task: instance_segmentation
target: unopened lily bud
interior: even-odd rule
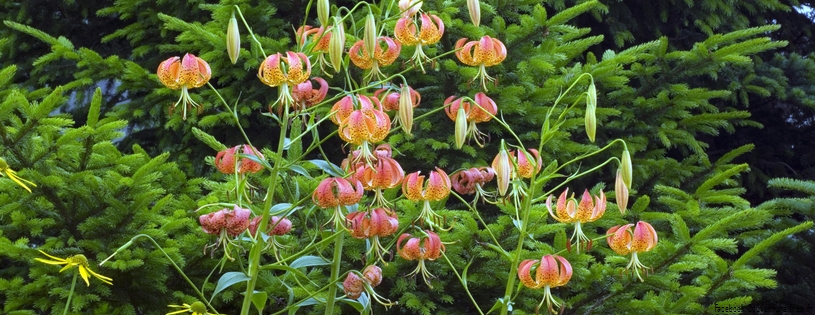
[[[481,15],[480,10],[480,0],[467,0],[467,4],[471,20],[474,26],[479,27],[480,23],[480,19]]]
[[[377,286],[381,283],[382,279],[382,272],[380,267],[374,265],[370,265],[364,269],[362,273],[365,280],[373,287]]]
[[[455,121],[455,140],[457,149],[461,149],[465,140],[466,140],[468,123],[467,120],[467,115],[465,110],[463,106],[458,108],[458,109]]]
[[[592,82],[589,86],[587,92],[587,106],[591,107],[596,108],[597,104],[597,92],[596,87],[593,81]]]
[[[238,22],[233,11],[228,26],[226,36],[226,44],[228,55],[233,65],[236,63],[240,52],[240,36],[238,28]]]
[[[345,42],[345,38],[344,27],[342,21],[338,17],[334,17],[334,25],[332,26],[331,37],[329,45],[329,61],[337,74],[340,70],[342,65],[343,59],[343,54]]]
[[[374,58],[374,55],[377,42],[376,22],[373,14],[370,11],[365,20],[363,37],[364,47],[368,54],[369,54],[370,58]]]
[[[626,187],[631,187],[632,182],[632,178],[633,168],[630,153],[627,148],[623,152],[621,160],[621,167],[622,171],[621,172],[623,181]]]
[[[588,105],[585,112],[585,125],[586,133],[590,141],[593,142],[595,141],[596,129],[596,112],[594,106]]]
[[[510,156],[506,149],[506,148],[502,140],[501,150],[495,158],[492,163],[492,167],[495,171],[499,193],[501,196],[505,195],[508,190],[513,170],[512,162],[510,160]]]
[[[411,89],[406,85],[402,87],[398,103],[399,105],[399,112],[398,110],[399,117],[403,131],[408,135],[411,135],[411,133],[413,122],[413,102],[411,94]]]
[[[622,174],[622,168],[619,168],[616,173],[615,188],[616,202],[621,213],[624,214],[627,208],[629,193],[628,188],[624,182]]]
[[[329,13],[330,7],[329,0],[318,0],[317,3],[317,11],[318,19],[321,24],[321,26],[327,26],[328,24]]]
[[[402,13],[403,17],[407,17],[410,18],[414,17],[416,13],[418,13],[422,6],[423,1],[419,0],[400,0],[398,4],[399,9]]]

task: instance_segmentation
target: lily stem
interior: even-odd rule
[[[329,315],[333,314],[333,310],[335,302],[337,287],[336,283],[337,283],[340,273],[340,268],[342,257],[342,250],[344,238],[344,230],[338,230],[337,233],[340,233],[335,240],[334,252],[333,257],[331,273],[329,283],[333,284],[329,288],[328,296],[326,300],[326,305],[325,314]]]

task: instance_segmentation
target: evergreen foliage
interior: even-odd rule
[[[788,174],[782,163],[808,167],[800,175],[811,174],[806,139],[752,142],[790,132],[811,132],[813,60],[798,54],[774,54],[791,42],[776,39],[790,30],[766,22],[771,12],[791,10],[789,5],[773,1],[667,1],[652,8],[636,1],[482,1],[482,24],[477,29],[467,21],[466,0],[424,1],[424,10],[437,13],[448,27],[439,45],[425,48],[432,57],[454,49],[457,38],[497,37],[507,45],[508,58],[489,70],[498,83],[487,87],[503,118],[518,135],[516,140],[495,120],[479,127],[491,137],[483,149],[472,142],[455,150],[454,126],[439,109],[447,96],[477,93],[476,68],[463,65],[451,55],[439,58],[424,74],[413,70],[403,76],[423,96],[412,137],[395,131],[387,138],[407,173],[441,167],[448,171],[490,164],[503,138],[515,146],[536,148],[541,138],[548,139],[542,151],[546,183],[529,209],[532,222],[519,222],[511,202],[469,208],[470,200],[453,198],[431,204],[454,227],[441,238],[447,242],[445,256],[432,262],[432,289],[412,277],[404,278],[416,262],[397,259],[383,267],[384,280],[377,292],[399,302],[394,311],[419,314],[472,314],[503,306],[502,294],[514,254],[509,251],[522,236],[521,258],[559,253],[571,262],[575,274],[567,286],[553,290],[566,304],[565,313],[619,314],[635,309],[642,313],[717,313],[717,307],[747,308],[765,299],[780,301],[777,279],[793,279],[801,269],[814,276],[807,259],[811,254],[814,182],[786,178],[771,180],[769,186],[807,195],[755,201],[755,191],[766,179]],[[201,252],[213,240],[201,230],[196,211],[245,197],[253,214],[285,214],[292,220],[295,233],[274,239],[284,246],[285,265],[264,254],[252,300],[263,313],[289,309],[317,313],[326,297],[335,234],[322,227],[328,215],[311,203],[311,193],[323,177],[340,175],[337,167],[348,149],[334,137],[319,141],[337,129],[325,122],[307,130],[297,129],[330,116],[330,105],[355,87],[340,76],[327,79],[333,92],[311,116],[284,123],[267,110],[278,96],[254,76],[265,54],[295,49],[294,28],[315,22],[313,10],[303,19],[309,1],[223,1],[219,3],[118,1],[104,4],[64,1],[65,10],[81,10],[96,38],[90,40],[36,23],[33,3],[22,5],[14,16],[5,14],[0,50],[6,57],[0,76],[0,157],[39,187],[31,194],[0,177],[0,265],[0,302],[8,314],[61,313],[68,290],[67,275],[33,261],[40,249],[61,257],[84,253],[94,270],[113,279],[114,286],[81,286],[74,294],[71,313],[130,314],[164,314],[168,305],[199,298],[169,261],[176,262],[222,313],[239,313],[247,270]],[[630,214],[609,211],[586,231],[595,241],[591,252],[564,252],[573,226],[549,220],[544,198],[568,186],[574,191],[609,192],[614,170],[607,166],[573,181],[571,176],[617,159],[620,145],[614,139],[623,139],[634,160]],[[178,94],[160,84],[153,70],[163,59],[190,51],[210,63],[213,88],[196,88],[193,98],[204,106],[202,114],[183,118],[166,112]],[[602,237],[610,227],[640,220],[651,222],[659,233],[659,245],[640,259],[651,268],[644,282],[622,272],[628,260],[611,251]],[[230,175],[214,175],[214,153],[244,142],[246,135],[266,158],[255,160],[271,171],[243,182]],[[236,5],[250,23],[254,37],[241,25],[242,47],[237,65],[230,63],[224,42],[226,25]],[[591,144],[584,135],[584,100],[589,81],[582,75],[590,74],[598,93],[596,141]],[[366,242],[346,237],[340,270],[362,269]],[[530,314],[543,295],[542,290],[512,290],[514,314]],[[401,198],[396,204],[401,228],[412,224],[422,205]],[[286,124],[293,126],[285,152],[274,149]],[[561,124],[545,130],[549,110],[567,115]],[[163,250],[142,239],[117,253],[117,249],[139,233],[151,237]],[[340,312],[349,313],[365,305],[344,297]],[[779,115],[767,108],[782,100],[789,115]],[[243,185],[260,194],[239,195],[234,187]],[[115,252],[117,256],[102,268],[96,264]],[[264,189],[278,180],[281,184],[263,198]],[[809,282],[794,284],[799,292],[809,292]],[[361,27],[365,16],[355,12],[351,19]],[[239,261],[256,253],[233,251]],[[722,145],[737,133],[746,140]],[[393,200],[399,189],[390,189],[385,195]],[[579,104],[566,112],[559,104]],[[386,70],[402,71],[398,62]],[[403,49],[402,60],[413,53]],[[393,31],[394,19],[384,28]]]

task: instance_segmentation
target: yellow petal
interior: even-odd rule
[[[89,273],[98,279],[110,285],[112,285],[112,278],[101,275],[88,268],[89,269],[87,269]]]
[[[85,281],[87,286],[89,286],[89,276],[87,270],[84,266],[79,266],[78,270],[79,268],[80,275],[84,281]]]
[[[46,264],[59,265],[66,264],[66,262],[65,261],[61,261],[47,260],[39,258],[35,258],[35,260]]]
[[[67,263],[67,265],[65,266],[59,271],[60,273],[73,267],[77,265],[76,263]]]

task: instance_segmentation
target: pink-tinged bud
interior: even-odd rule
[[[480,1],[478,0],[467,0],[467,4],[470,17],[472,22],[475,27],[479,27],[480,23],[481,12],[480,11]]]
[[[233,11],[228,26],[226,36],[226,44],[228,55],[232,63],[235,64],[238,58],[240,51],[240,34],[238,28],[238,22]]]
[[[512,174],[513,169],[512,164],[510,160],[510,156],[502,142],[502,148],[497,155],[493,161],[491,166],[495,172],[497,180],[498,189],[501,196],[505,195],[508,190]]]
[[[365,268],[362,273],[365,279],[372,287],[376,287],[381,283],[382,279],[382,272],[380,267],[374,265],[370,265]]]
[[[633,169],[630,153],[626,147],[623,152],[621,160],[621,164],[622,176],[623,181],[628,188],[632,187],[632,183]]]
[[[329,60],[336,73],[340,71],[343,61],[343,53],[345,45],[345,37],[344,26],[339,18],[335,16],[334,20],[334,24],[332,28],[331,37],[328,54],[329,54]]]
[[[398,2],[398,6],[401,12],[403,17],[413,18],[415,14],[419,12],[422,6],[423,1],[419,0],[401,0]]]
[[[629,192],[628,188],[625,184],[622,175],[622,169],[618,169],[616,174],[615,185],[615,190],[616,202],[621,213],[624,214],[626,210],[629,196]]]

